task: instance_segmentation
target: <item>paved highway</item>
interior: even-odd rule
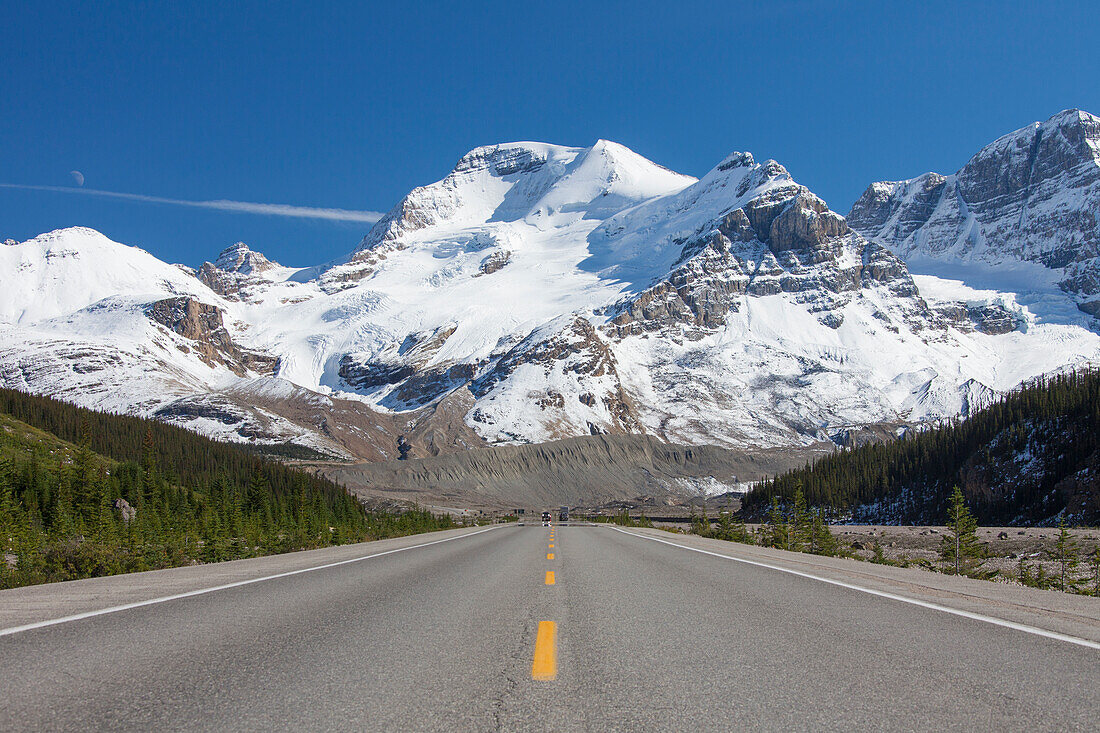
[[[936,729],[1095,730],[1100,702],[1100,601],[847,561],[814,558],[650,531],[584,526],[499,528],[464,530],[271,558],[0,592],[0,728],[7,730],[319,730],[791,730]]]

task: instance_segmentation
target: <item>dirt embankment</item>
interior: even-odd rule
[[[400,498],[427,504],[455,504],[485,508],[535,508],[592,505],[647,496],[657,498],[660,503],[679,503],[713,480],[729,485],[752,480],[802,464],[807,458],[806,449],[736,451],[713,446],[683,446],[664,443],[649,435],[599,435],[579,437],[539,444],[472,449],[460,453],[413,460],[350,464],[315,464],[316,469],[362,496]]]

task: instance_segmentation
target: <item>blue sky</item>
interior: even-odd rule
[[[169,199],[242,201],[363,211],[388,210],[408,189],[442,178],[465,151],[480,144],[527,139],[581,146],[609,138],[677,171],[700,176],[734,149],[777,160],[843,214],[870,181],[957,170],[983,143],[1070,106],[1100,113],[1100,13],[1094,3],[1034,2],[681,2],[671,3],[518,2],[446,3],[4,3],[0,16],[0,184],[74,187],[70,170],[82,171],[85,188]],[[369,223],[238,212],[38,190],[0,188],[0,237],[21,240],[61,226],[86,225],[172,261],[197,265],[239,239],[287,264],[307,266],[352,250]]]

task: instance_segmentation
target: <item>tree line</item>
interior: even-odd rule
[[[0,440],[0,588],[232,559],[402,535],[454,526],[453,521],[421,509],[402,512],[369,511],[340,485],[250,453],[235,445],[217,442],[175,427],[143,419],[84,410],[53,399],[0,388],[0,415],[5,415]]]
[[[1059,516],[1070,516],[1080,524],[1100,523],[1100,489],[1095,478],[1086,481],[1066,480],[1100,464],[1100,370],[1086,369],[1040,380],[1008,395],[964,420],[952,420],[928,430],[907,432],[901,439],[840,450],[804,467],[758,483],[745,497],[742,508],[752,516],[761,516],[776,498],[789,502],[800,489],[810,504],[853,513],[853,518],[904,523],[936,523],[942,519],[942,510],[954,487],[959,485],[977,517],[986,524],[1053,524]],[[1016,459],[1027,456],[1026,465]]]

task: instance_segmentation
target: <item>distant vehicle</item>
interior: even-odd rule
[[[550,526],[552,517],[551,513],[548,511],[544,511],[542,514],[542,518],[543,526]]]
[[[561,506],[559,512],[559,521],[563,523],[569,521],[569,508],[566,506]]]

